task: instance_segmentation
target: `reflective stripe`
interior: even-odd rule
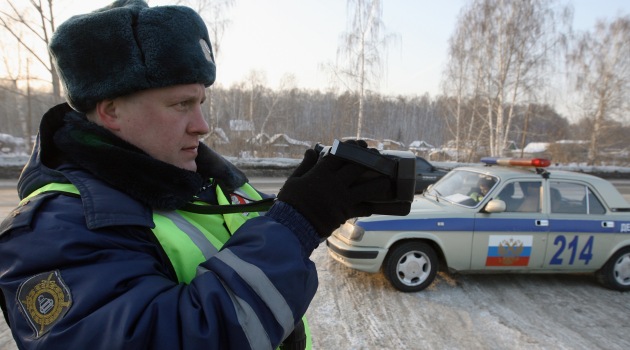
[[[273,313],[276,320],[283,328],[284,332],[284,338],[292,332],[295,323],[292,312],[288,304],[282,295],[261,269],[256,266],[241,259],[227,248],[216,255],[217,258],[233,268],[258,295],[266,304]]]
[[[200,251],[204,258],[203,262],[208,259],[218,252],[218,250],[206,237],[199,229],[177,212],[156,210],[153,214],[161,215],[171,220],[177,227],[181,231],[187,235]]]
[[[195,276],[195,271],[191,271],[190,264],[195,263],[194,267],[204,260],[204,256],[192,239],[184,232],[180,230],[177,226],[170,218],[154,213],[153,218],[156,227],[152,231],[168,257],[176,273],[178,281],[189,284]]]
[[[247,302],[237,296],[228,288],[224,285],[224,287],[232,301],[237,317],[239,324],[245,335],[252,349],[272,349],[271,342],[267,333],[256,313]]]
[[[44,192],[50,192],[55,191],[71,193],[76,194],[80,194],[78,189],[73,184],[63,183],[50,183],[39,188],[32,192],[19,203],[22,204],[30,198]]]

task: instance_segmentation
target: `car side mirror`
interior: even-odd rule
[[[497,213],[504,212],[506,209],[506,205],[504,201],[499,199],[492,199],[492,200],[488,202],[484,209],[485,212],[492,213]]]

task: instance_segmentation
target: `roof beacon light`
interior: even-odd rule
[[[489,157],[481,158],[481,162],[485,163],[487,165],[517,166],[525,166],[541,168],[549,166],[551,164],[550,160],[542,158],[505,158]]]

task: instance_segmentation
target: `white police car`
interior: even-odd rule
[[[483,158],[487,166],[455,168],[413,202],[410,214],[404,217],[380,215],[350,220],[340,227],[327,241],[329,254],[338,261],[354,269],[375,273],[381,269],[395,288],[405,292],[419,291],[430,285],[441,268],[462,272],[594,272],[601,283],[608,288],[624,291],[630,290],[630,206],[610,182],[594,176],[564,171],[546,171],[549,160],[534,159]]]

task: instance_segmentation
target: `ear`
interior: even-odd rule
[[[116,107],[116,101],[112,99],[107,99],[98,102],[95,111],[96,115],[97,123],[108,129],[112,131],[120,131],[120,120],[117,114]]]

